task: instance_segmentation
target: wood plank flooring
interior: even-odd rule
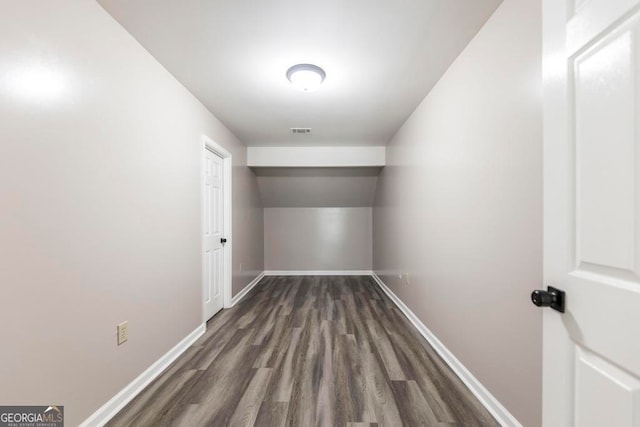
[[[209,321],[206,334],[109,422],[108,426],[354,426],[494,426],[498,424],[426,342],[370,277],[266,277],[234,308],[222,311]]]

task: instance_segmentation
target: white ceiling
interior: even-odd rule
[[[453,60],[497,7],[502,0],[229,0],[98,0],[133,36],[247,145],[261,146],[312,145],[385,145],[439,78]],[[286,80],[285,70],[297,63],[311,63],[321,66],[328,73],[325,82],[316,93],[297,92]],[[290,127],[309,127],[313,129],[309,136],[290,135]]]

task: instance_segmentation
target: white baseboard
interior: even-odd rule
[[[248,284],[237,294],[232,298],[230,306],[226,308],[230,308],[234,306],[252,290],[265,276],[265,272],[262,272]]]
[[[273,271],[264,271],[265,276],[370,276],[374,273],[370,270],[340,270],[334,271],[324,270],[320,271],[302,270],[298,271],[294,270],[277,270]]]
[[[372,273],[372,277],[380,287],[398,307],[421,334],[453,371],[501,425],[505,427],[523,427],[518,421],[471,373],[444,345],[404,303],[401,299],[394,294],[375,273]]]
[[[103,426],[159,375],[200,337],[203,335],[206,329],[206,325],[202,324],[182,340],[135,379],[82,423],[79,425],[82,427],[99,427]]]
[[[502,426],[507,427],[522,427],[515,417],[493,396],[419,319],[384,283],[373,271],[266,271],[260,274],[232,299],[232,306],[236,304],[257,285],[264,276],[299,276],[316,275],[320,276],[333,275],[337,276],[354,275],[363,275],[372,276],[378,285],[398,307],[439,355]],[[84,427],[102,427],[161,373],[199,338],[203,335],[207,327],[203,323],[164,355],[88,418],[79,426]]]

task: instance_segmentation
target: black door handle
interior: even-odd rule
[[[221,238],[220,241],[222,244],[226,243],[227,241],[227,239],[225,238]]]
[[[532,292],[531,297],[533,304],[539,307],[550,307],[553,309],[563,313],[565,312],[565,292],[550,286],[546,290],[536,290]]]

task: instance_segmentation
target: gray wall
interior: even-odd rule
[[[263,271],[262,214],[255,176],[245,166],[246,148],[95,2],[86,0],[14,1],[0,13],[0,217],[0,288],[4,299],[0,313],[0,335],[3,341],[0,368],[0,403],[5,404],[64,404],[67,424],[76,426],[202,323],[200,220],[200,171],[203,133],[231,151],[234,157],[234,289],[235,293],[253,278],[253,273],[238,273],[240,261],[248,271]],[[123,347],[116,347],[116,323],[129,319],[130,339]]]
[[[372,207],[374,198],[377,179],[380,167],[335,167],[331,168],[315,167],[288,167],[284,168],[262,167],[253,169],[256,175],[264,207]]]
[[[368,207],[349,208],[343,207],[334,208],[264,208],[264,220],[265,270],[372,270],[372,208]]]
[[[541,312],[528,301],[532,289],[541,287],[542,222],[541,49],[541,6],[539,0],[505,0],[395,136],[387,148],[387,165],[379,178],[374,214],[374,269],[391,288],[457,357],[524,426],[541,425]],[[402,284],[398,277],[399,272],[409,272],[410,285]]]

